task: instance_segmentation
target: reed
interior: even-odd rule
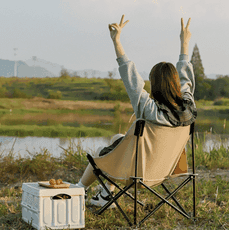
[[[218,146],[214,145],[212,149],[210,149],[210,152],[206,151],[203,150],[203,144],[205,141],[206,134],[205,132],[201,138],[197,131],[195,134],[194,140],[195,146],[195,159],[196,167],[198,168],[202,168],[210,170],[214,170],[218,168],[223,169],[228,169],[229,167],[229,148],[224,147],[222,143]],[[190,139],[187,145],[188,164],[190,168],[192,164],[191,159],[191,144]]]

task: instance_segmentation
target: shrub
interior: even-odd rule
[[[214,102],[212,101],[201,99],[200,100],[196,100],[195,102],[198,108],[199,107],[205,106],[209,106],[213,105]]]
[[[223,101],[221,100],[217,100],[219,101],[215,101],[213,105],[223,105]]]
[[[14,89],[12,96],[14,98],[30,98],[30,96],[20,90],[16,88],[17,89]]]
[[[98,99],[103,100],[114,100],[114,101],[116,100],[124,102],[129,102],[130,100],[128,94],[126,92],[118,93],[106,92],[108,93],[102,93],[98,98]]]
[[[5,87],[1,87],[0,90],[0,98],[4,98],[7,97],[7,89]]]
[[[49,90],[48,100],[49,99],[61,99],[62,98],[62,94],[61,91],[55,91]]]
[[[219,99],[213,102],[215,103],[212,105],[221,105],[228,106],[229,104],[229,99],[227,98],[223,98]]]

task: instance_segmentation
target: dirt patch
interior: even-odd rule
[[[197,178],[200,179],[201,179],[203,178],[207,180],[211,180],[215,181],[217,176],[221,176],[222,178],[223,179],[224,179],[229,182],[229,169],[218,169],[214,170],[197,170],[197,174],[198,174]]]
[[[67,109],[71,110],[88,109],[104,109],[109,110],[113,109],[117,102],[107,102],[87,101],[74,101],[64,100],[66,101],[61,100],[49,99],[45,99],[36,97],[32,99],[26,99],[21,103],[28,109],[34,108],[43,109]],[[119,102],[120,106],[121,106],[121,110],[125,110],[126,108],[131,109],[132,109],[132,105],[129,103]]]
[[[198,181],[202,179],[209,180],[215,182],[217,178],[217,176],[221,176],[222,179],[228,181],[229,183],[229,169],[223,169],[209,170],[205,170],[207,169],[201,170],[199,169],[198,171],[197,169],[195,173],[199,175],[196,176],[196,180]],[[176,183],[180,183],[183,179],[184,181],[184,177],[177,177],[173,179],[172,180]],[[190,169],[187,171],[190,173],[192,173],[192,170]]]

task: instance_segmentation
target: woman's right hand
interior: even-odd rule
[[[190,33],[189,27],[191,19],[190,17],[187,23],[186,27],[184,27],[183,17],[182,19],[181,17],[181,32],[180,36],[181,44],[188,44],[190,40],[191,36],[191,31]]]
[[[128,19],[124,24],[123,22],[125,14],[124,16],[123,14],[120,22],[118,25],[117,23],[109,24],[110,35],[113,41],[118,41],[120,40],[120,36],[122,29],[129,21]],[[114,29],[114,30],[112,29],[113,27]]]

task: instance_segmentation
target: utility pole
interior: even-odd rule
[[[13,48],[14,52],[15,59],[14,72],[14,76],[17,77],[17,62],[16,57],[17,53],[16,53],[18,49],[19,48]]]
[[[37,57],[36,56],[32,56],[32,58],[34,62],[34,78],[35,76],[35,63],[37,59]]]

